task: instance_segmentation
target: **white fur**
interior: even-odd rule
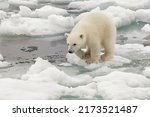
[[[100,11],[99,11],[95,10],[97,11],[92,11],[86,14],[75,26],[71,32],[71,33],[66,35],[67,37],[68,50],[71,52],[75,52],[77,56],[78,56],[82,59],[86,59],[86,62],[90,64],[91,63],[98,63],[100,59],[100,52],[103,47],[104,49],[104,55],[101,56],[102,60],[106,61],[107,60],[111,59],[113,57],[114,53],[116,38],[116,28],[114,24],[112,22],[110,18]],[[80,49],[86,48],[87,46],[87,50],[88,51],[84,52]]]

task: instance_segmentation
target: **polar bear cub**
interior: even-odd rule
[[[92,11],[88,13],[84,16],[81,19],[75,26],[72,30],[70,34],[66,33],[65,35],[67,39],[66,39],[68,47],[68,52],[70,53],[74,53],[79,57],[82,59],[85,59],[88,64],[95,63],[100,63],[98,62],[102,59],[104,61],[111,60],[109,59],[113,58],[114,54],[116,39],[116,28],[111,19],[99,10],[97,11]],[[104,49],[104,53],[100,58],[100,52],[103,48]],[[85,48],[87,48],[86,52],[85,52],[81,50]]]

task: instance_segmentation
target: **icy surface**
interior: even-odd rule
[[[12,66],[11,63],[4,61],[4,59],[2,55],[0,53],[0,68],[3,68]]]
[[[46,5],[48,6],[45,6],[39,9],[37,9],[34,11],[33,12],[30,8],[23,6],[18,7],[20,8],[19,15],[23,17],[31,17],[44,18],[48,18],[48,16],[56,14],[54,15],[64,15],[64,16],[68,15],[68,14],[67,10],[55,7],[50,6]]]
[[[0,11],[0,20],[2,20],[6,18],[7,17],[7,13],[1,10]]]
[[[137,10],[136,13],[136,19],[139,21],[150,23],[150,9],[139,9],[141,10]]]
[[[19,17],[21,16],[15,16],[10,18],[6,20],[3,20],[1,24],[0,25],[0,34],[3,35],[27,35],[32,36],[47,35],[51,35],[60,34],[68,31],[73,27],[74,23],[72,17],[65,17],[57,15],[50,15],[48,18],[48,19],[29,18]]]
[[[144,26],[141,30],[145,32],[150,33],[150,24],[148,24],[144,25]]]
[[[40,59],[42,58],[37,58],[35,64],[32,65],[27,72],[27,73],[22,76],[21,79],[3,78],[0,79],[0,99],[61,99],[62,97],[69,96],[77,97],[81,99],[96,99],[97,97],[101,97],[104,99],[149,99],[150,97],[150,79],[149,79],[144,76],[136,74],[116,71],[109,71],[112,72],[107,75],[102,76],[94,77],[93,78],[88,75],[84,75],[84,74],[76,76],[70,76],[65,73],[57,68],[46,60]],[[112,69],[102,67],[101,69],[107,70],[107,72]],[[95,73],[99,73],[96,70]],[[147,73],[148,71],[144,72]],[[148,67],[147,70],[149,69]]]
[[[112,19],[115,24],[118,28],[124,26],[128,25],[135,21],[135,11],[129,10],[131,9],[126,9],[122,7],[118,6],[109,6],[111,7],[106,8],[108,9],[102,10],[103,13]],[[79,15],[79,16],[75,18],[75,22],[81,21],[80,20],[81,18],[85,16],[83,15],[87,15],[85,14],[89,12],[86,12]],[[98,8],[93,9],[92,11],[100,10],[99,6]]]
[[[19,6],[21,5],[30,7],[31,8],[35,8],[37,5],[37,0],[8,0],[8,2],[10,5]]]
[[[71,2],[68,7],[70,8],[84,10],[89,10],[93,9],[97,7],[101,7],[100,8],[102,7],[102,9],[107,8],[109,6],[122,6],[122,7],[134,10],[148,8],[150,8],[150,1],[148,0],[141,0],[143,1],[139,0],[103,0],[99,1],[95,0],[91,0],[89,1],[85,1],[75,2]]]
[[[143,72],[144,75],[148,77],[150,77],[150,65],[149,67],[145,67],[145,70]]]
[[[118,6],[110,6],[112,7],[108,7],[105,11],[104,9],[104,13],[107,12],[105,13],[112,17],[112,19],[118,28],[119,27],[125,26],[131,24],[134,20],[135,22],[135,12],[129,9],[126,9],[122,7]]]
[[[91,1],[83,1],[71,2],[68,6],[69,9],[77,9],[83,11],[89,11],[97,7],[100,7],[100,9],[104,9],[108,7],[108,6],[112,6],[116,4],[113,0],[103,0],[99,1],[93,0],[89,0]]]
[[[102,95],[105,99],[149,99],[150,97],[150,79],[147,78],[141,75],[131,73],[127,73],[115,71],[105,76],[97,77],[93,80],[97,82],[98,91],[98,95]]]

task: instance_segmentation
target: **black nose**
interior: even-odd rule
[[[67,52],[72,53],[74,52],[70,50]]]

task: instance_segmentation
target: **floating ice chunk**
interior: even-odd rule
[[[3,68],[12,66],[12,64],[8,62],[4,61],[2,61],[4,62],[0,61],[0,68]]]
[[[150,24],[145,24],[143,28],[141,30],[147,33],[150,33]]]
[[[150,0],[114,0],[118,5],[119,6],[120,6],[134,10],[141,9],[143,9],[150,8]]]
[[[131,9],[126,9],[122,7],[118,6],[109,6],[111,7],[106,8],[108,9],[102,10],[103,13],[109,17],[109,18],[113,20],[113,21],[117,27],[121,27],[127,25],[128,25],[135,21],[135,11],[129,10]],[[79,15],[79,16],[75,18],[75,22],[81,21],[80,20],[81,18],[85,16],[88,12],[84,13],[83,13]],[[97,8],[91,11],[91,12],[95,10],[101,10]]]
[[[126,44],[124,45],[116,45],[116,55],[122,56],[132,60],[136,60],[149,59],[150,57],[150,46],[145,46],[141,44]]]
[[[29,18],[27,18],[16,16],[9,18],[11,19],[4,20],[1,22],[0,27],[0,35],[22,35],[35,36],[50,35],[54,35],[64,33],[71,30],[71,29],[74,25],[74,22],[72,17],[65,17],[57,15],[51,15],[48,18],[48,19]]]
[[[56,15],[60,15],[67,16],[68,14],[67,10],[55,7],[50,6],[46,5],[48,6],[45,6],[39,9],[37,9],[34,11],[33,11],[29,8],[25,6],[20,6],[20,8],[19,6],[20,10],[18,14],[23,17],[31,17],[44,18],[48,18],[48,16],[55,14]]]
[[[17,6],[27,6],[31,8],[35,8],[37,5],[37,0],[8,0],[8,2],[10,5]]]
[[[59,64],[59,66],[63,66],[68,67],[72,66],[72,64],[68,63],[63,63]]]
[[[40,58],[38,58],[37,60],[36,58],[36,63],[30,67],[28,72],[22,76],[22,79],[27,80],[36,81],[49,82],[47,81],[54,82],[55,82],[62,85],[69,86],[74,86],[86,84],[92,81],[92,78],[90,76],[86,75],[82,75],[74,77],[71,77],[63,72],[64,71],[61,71],[54,66],[52,65],[47,61]]]
[[[137,10],[136,13],[136,19],[139,21],[146,22],[150,23],[150,9],[139,9],[141,10]]]
[[[130,60],[119,56],[115,56],[114,58],[109,61],[103,62],[98,63],[100,64],[92,64],[88,65],[85,61],[85,60],[80,59],[79,57],[74,54],[69,54],[69,52],[66,56],[68,62],[72,64],[77,64],[75,65],[83,66],[88,69],[94,69],[107,65],[105,66],[114,67],[119,67],[124,65],[125,64],[129,64],[131,61]]]
[[[98,91],[98,95],[100,95],[105,99],[149,99],[150,95],[150,79],[147,78],[141,75],[130,73],[121,72],[117,71],[115,71],[105,76],[96,77],[95,76],[94,81],[97,82]]]
[[[4,79],[0,79],[0,99],[59,99],[59,97],[63,95],[64,91],[68,88],[63,86],[57,84],[53,82],[40,82],[25,81],[16,79],[8,78],[2,78]]]
[[[117,3],[112,0],[103,0],[99,1],[93,0],[89,0],[91,1],[83,1],[71,2],[68,6],[69,9],[77,9],[85,11],[89,11],[97,7],[101,7],[99,8],[104,9],[110,6],[117,5],[115,4]]]
[[[18,14],[23,17],[31,17],[32,15],[32,10],[29,8],[25,6],[19,6],[20,10]]]
[[[4,61],[4,59],[2,55],[0,53],[0,68],[12,67],[11,66],[13,65],[11,63]]]
[[[39,3],[44,3],[48,2],[58,4],[64,3],[68,3],[76,0],[38,0]]]
[[[66,93],[65,91],[65,95],[76,96],[77,96],[81,99],[94,99],[94,98],[97,94],[96,88],[97,89],[96,83],[89,83],[88,85],[75,87],[76,88],[70,88]]]
[[[0,61],[4,60],[3,56],[0,54]]]
[[[0,20],[2,20],[6,18],[7,17],[7,13],[1,10],[0,11]]]
[[[119,27],[120,27],[131,24],[134,20],[135,22],[135,12],[129,9],[126,9],[122,7],[118,6],[112,6],[108,7],[105,11],[104,9],[104,13],[110,16],[118,28]]]
[[[45,6],[39,9],[37,9],[32,13],[36,15],[34,16],[37,16],[43,18],[47,18],[48,16],[53,14],[67,16],[65,15],[69,15],[68,14],[67,10],[63,9],[50,6]]]
[[[8,9],[9,5],[7,2],[8,1],[0,1],[0,8],[1,10]]]
[[[145,71],[144,69],[143,73],[146,77],[150,77],[150,67],[145,67]]]

